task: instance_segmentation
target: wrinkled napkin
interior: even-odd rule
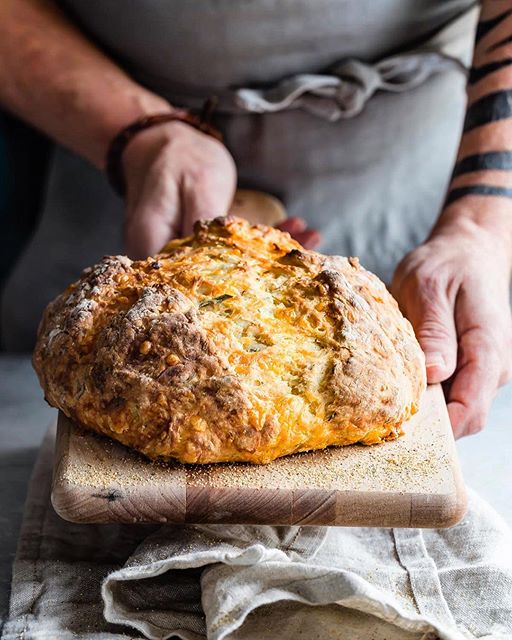
[[[446,530],[424,529],[182,525],[82,525],[65,522],[56,515],[49,502],[54,430],[45,439],[33,474],[13,575],[9,620],[5,624],[2,638],[26,640],[164,638],[227,640],[271,639],[415,640],[512,639],[512,531],[487,504],[471,492],[469,512],[459,524]]]

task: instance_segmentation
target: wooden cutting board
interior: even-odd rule
[[[446,527],[454,524],[465,514],[466,498],[441,386],[428,387],[423,399],[420,412],[405,425],[406,435],[395,441],[373,446],[356,445],[294,455],[260,466],[241,464],[192,465],[153,463],[115,442],[82,430],[60,413],[58,423],[52,501],[57,513],[67,520],[86,523],[131,522],[300,524],[321,525],[416,527]]]

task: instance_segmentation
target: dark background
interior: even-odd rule
[[[52,146],[48,139],[32,128],[4,112],[0,112],[0,283],[0,295],[6,279],[21,252],[37,226],[43,200],[47,172]]]

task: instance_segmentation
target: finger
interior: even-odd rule
[[[419,342],[425,354],[428,383],[439,383],[449,378],[454,372],[457,361],[457,337],[454,318],[454,309],[445,292],[440,287],[430,288],[420,282],[414,293],[414,298],[407,306],[407,314],[412,323]]]
[[[318,231],[314,230],[305,230],[305,231],[294,234],[294,239],[301,244],[304,248],[309,249],[313,249],[317,247],[321,242],[321,235]]]
[[[297,233],[304,231],[307,227],[307,223],[302,218],[294,217],[290,217],[285,220],[277,225],[277,228],[283,231],[288,233],[293,236]]]
[[[455,437],[476,433],[484,427],[487,416],[498,387],[501,370],[499,360],[493,349],[489,349],[488,341],[483,337],[483,329],[473,329],[461,335],[460,342],[459,365],[450,387],[448,398],[448,410]]]
[[[199,176],[185,176],[182,185],[183,206],[182,219],[182,234],[187,235],[192,234],[194,224],[199,220],[207,220],[226,215],[232,202],[236,186],[236,173],[233,165],[214,166],[210,165],[203,170]]]
[[[276,226],[281,230],[287,232],[298,242],[308,249],[312,249],[316,247],[320,244],[322,238],[320,233],[318,231],[307,228],[307,223],[301,218],[291,217]]]
[[[129,195],[127,200],[124,238],[127,254],[134,259],[143,259],[159,252],[163,246],[169,239],[178,235],[180,227],[179,222],[179,195],[177,186],[174,180],[163,181],[154,176],[149,175],[144,184],[143,191],[135,197]]]
[[[449,390],[448,399],[449,414],[456,437],[477,432],[484,426],[487,415],[500,383],[504,368],[503,364],[509,356],[506,347],[506,333],[502,326],[503,316],[502,309],[492,299],[491,304],[481,304],[487,291],[478,290],[478,285],[473,283],[469,289],[461,288],[457,297],[455,316],[459,337],[459,348],[457,370]]]

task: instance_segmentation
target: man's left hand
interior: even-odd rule
[[[512,323],[509,298],[511,255],[508,237],[478,225],[469,219],[460,218],[438,226],[426,242],[406,256],[397,269],[392,284],[392,291],[404,313],[412,323],[426,357],[428,383],[445,383],[449,415],[456,438],[474,433],[482,429],[497,389],[512,378]]]

